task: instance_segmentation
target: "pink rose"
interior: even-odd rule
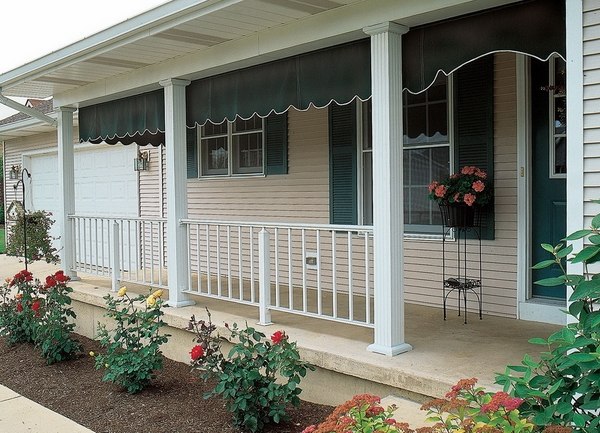
[[[435,193],[434,191],[435,196],[439,198],[443,198],[445,195],[447,191],[447,187],[443,185],[438,185],[435,189]]]
[[[474,194],[468,193],[464,195],[463,199],[465,203],[469,206],[472,206],[474,203],[476,199],[476,197]]]
[[[460,193],[456,192],[453,198],[456,203],[460,202]]]
[[[486,172],[477,168],[474,174],[478,177],[482,179],[486,179],[487,177],[487,176]]]
[[[477,167],[471,166],[466,166],[461,169],[461,173],[464,175],[471,175],[475,174],[476,168]]]
[[[437,181],[433,181],[429,184],[428,188],[430,193],[438,186],[438,182]]]
[[[482,181],[478,180],[474,182],[473,181],[472,188],[477,192],[481,192],[485,189],[485,185]]]

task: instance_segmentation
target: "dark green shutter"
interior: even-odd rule
[[[270,114],[265,120],[265,175],[287,174],[288,170],[288,152],[287,113],[279,115],[277,114]]]
[[[330,220],[332,224],[352,225],[357,224],[357,181],[356,106],[353,102],[342,106],[332,103],[329,108],[330,190]]]
[[[198,178],[198,154],[197,131],[197,127],[192,128],[188,128],[186,136],[186,148],[187,170],[187,178]]]
[[[455,92],[455,117],[454,121],[455,131],[455,167],[457,172],[466,165],[476,166],[486,171],[490,182],[493,182],[494,167],[493,136],[493,90],[494,76],[493,55],[489,55],[461,67],[455,74],[454,86]],[[484,209],[482,217],[482,239],[494,239],[494,206],[492,202]]]

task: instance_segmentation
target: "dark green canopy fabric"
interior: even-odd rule
[[[186,89],[187,106],[186,123],[189,128],[208,121],[219,123],[225,119],[232,120],[237,116],[247,118],[256,113],[263,117],[272,112],[282,113],[291,107],[305,109],[312,105],[323,108],[333,101],[344,105],[357,97],[364,100],[371,96],[370,40],[366,37],[361,40],[295,56],[194,81]],[[564,0],[531,0],[410,29],[403,37],[403,86],[414,93],[429,87],[439,70],[449,73],[467,62],[490,53],[500,51],[515,51],[545,59],[555,51],[566,57],[565,19]],[[80,141],[120,143],[157,144],[164,143],[164,102],[162,89],[155,91],[79,109]]]
[[[531,0],[453,19],[413,28],[403,36],[403,87],[415,93],[428,87],[434,80],[437,73],[441,70],[448,74],[467,62],[486,54],[498,51],[512,51],[524,53],[544,60],[555,51],[566,58],[566,41],[565,4],[564,0]]]
[[[79,108],[79,127],[80,141],[87,141],[97,143],[104,141],[110,144],[118,143],[129,144],[134,143],[159,145],[164,143],[164,127],[165,123],[164,104],[164,94],[163,89],[154,91],[90,106]]]
[[[307,109],[311,103],[318,107],[325,107],[333,100],[341,104],[347,103],[356,97],[367,99],[371,93],[370,54],[370,43],[367,38],[359,41],[325,49],[194,81],[186,88],[187,110],[187,125],[202,124],[209,120],[217,124],[225,119],[232,120],[237,116],[247,118],[256,113],[263,117],[274,111],[281,114],[291,106],[300,109]]]

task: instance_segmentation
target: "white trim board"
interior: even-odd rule
[[[546,303],[542,301],[535,300],[530,300],[530,301],[518,303],[519,317],[520,320],[539,322],[561,325],[566,325],[568,315],[563,311],[566,309],[566,305],[561,306],[561,305],[554,303]]]

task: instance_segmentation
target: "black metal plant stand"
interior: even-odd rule
[[[461,300],[464,307],[464,323],[467,324],[467,297],[468,293],[474,294],[478,304],[480,321],[482,317],[482,263],[481,230],[481,209],[467,209],[474,215],[456,217],[456,209],[452,209],[448,206],[440,205],[443,225],[442,229],[443,263],[443,307],[444,321],[447,317],[447,306],[448,298],[451,294],[456,293],[458,302],[458,316],[461,316]],[[456,259],[451,252],[446,253],[446,242],[454,238],[456,243]],[[478,252],[474,261],[471,253],[468,261],[467,251],[469,244],[476,247]],[[450,265],[450,261],[455,263],[455,272],[452,272],[454,267]],[[472,232],[472,242],[467,242]]]
[[[20,173],[20,179],[12,186],[16,191],[20,184],[22,188],[23,212],[23,240],[24,254],[25,270],[28,271],[27,246],[27,225],[26,204],[26,200],[25,193],[26,189],[25,185],[24,176],[26,174],[28,179],[31,179],[31,175],[29,171],[25,168],[23,168]]]

